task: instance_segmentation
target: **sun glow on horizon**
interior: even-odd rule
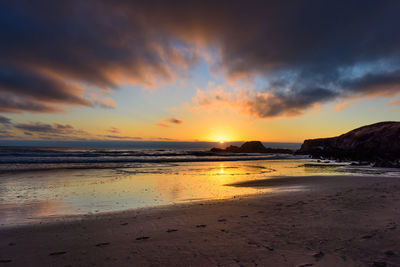
[[[226,134],[216,134],[212,137],[208,139],[211,141],[216,142],[220,144],[225,144],[223,143],[229,142],[233,140],[232,137]]]
[[[237,139],[237,137],[236,135],[232,133],[232,134],[227,131],[221,132],[223,131],[218,131],[209,135],[209,138],[205,138],[209,141],[219,143],[220,145],[224,144],[228,142],[231,142]]]

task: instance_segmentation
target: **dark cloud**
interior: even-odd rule
[[[13,113],[19,113],[23,111],[27,111],[35,113],[40,113],[59,112],[62,110],[58,107],[54,106],[41,102],[33,101],[29,98],[21,98],[16,96],[11,93],[4,93],[0,92],[0,112]]]
[[[0,116],[0,124],[7,125],[11,123],[11,119],[8,118],[1,115]]]
[[[37,122],[35,123],[21,123],[13,124],[13,128],[24,131],[24,135],[36,135],[42,138],[61,138],[65,137],[74,139],[79,138],[79,139],[84,138],[89,139],[93,137],[90,134],[83,130],[77,129],[72,126],[68,124],[61,124],[57,123],[49,124]]]
[[[296,70],[301,75],[320,74],[313,79],[331,79],[335,77],[339,67],[351,66],[357,63],[363,63],[400,56],[398,47],[400,40],[398,25],[400,21],[398,14],[400,7],[400,3],[395,2],[357,1],[348,2],[338,1],[225,1],[195,1],[175,1],[174,5],[160,1],[147,1],[137,5],[142,14],[146,14],[149,24],[189,41],[199,36],[207,43],[217,43],[220,54],[220,62],[232,75],[253,72],[260,73],[267,71]]]
[[[108,132],[112,134],[102,136],[102,138],[112,139],[117,140],[139,140],[143,139],[141,137],[129,136],[125,136],[121,135],[121,130],[113,126],[112,126],[107,129],[107,133]]]
[[[81,105],[90,105],[88,101],[83,99],[79,93],[82,89],[67,84],[64,80],[46,75],[26,69],[18,68],[14,68],[10,65],[6,66],[0,66],[0,79],[1,83],[0,87],[0,91],[14,94],[20,96],[27,96],[36,99],[40,101],[59,102]]]
[[[15,136],[14,134],[7,130],[1,129],[0,130],[0,139],[7,139],[14,138]]]
[[[153,138],[154,140],[165,141],[176,141],[176,139],[167,138],[163,137],[157,137]]]
[[[96,105],[95,100],[85,99],[81,84],[89,85],[104,91],[117,87],[125,81],[151,86],[159,80],[170,81],[194,64],[199,56],[195,47],[205,47],[214,50],[217,62],[215,68],[226,71],[229,78],[260,75],[270,83],[263,90],[271,96],[267,99],[253,99],[255,113],[268,117],[276,114],[298,112],[315,104],[339,97],[395,94],[400,92],[395,77],[400,70],[400,1],[202,1],[198,0],[180,1],[144,1],[108,0],[34,1],[3,1],[0,5],[0,29],[2,40],[0,44],[0,112],[28,111],[33,112],[52,112],[60,110],[60,105],[91,106]],[[5,94],[13,97],[11,103],[3,106],[1,101]],[[289,87],[291,94],[284,93]]]
[[[125,136],[119,135],[120,131],[114,127],[110,127],[109,132],[115,134],[105,135],[93,135],[83,130],[75,128],[74,126],[68,124],[52,123],[30,122],[32,123],[13,123],[7,118],[0,115],[0,126],[2,124],[6,126],[4,130],[0,128],[0,139],[5,139],[16,138],[21,137],[21,134],[15,134],[15,132],[22,131],[22,135],[29,136],[34,139],[49,140],[110,140],[108,139],[117,140],[142,140],[142,137],[130,136]]]
[[[116,140],[142,140],[142,138],[140,137],[125,136],[113,135],[106,135],[103,137]]]
[[[22,123],[14,125],[14,127],[22,130],[30,132],[43,133],[58,133],[60,132],[57,127],[49,124],[39,123],[40,122],[36,123],[32,123],[34,124],[26,123]]]
[[[284,115],[289,116],[293,116],[300,115],[306,109],[317,103],[323,103],[338,97],[338,93],[322,88],[316,88],[312,89],[308,89],[303,91],[294,92],[278,93],[270,95],[262,94],[257,95],[251,98],[247,103],[250,113],[262,118],[266,118],[280,116]]]
[[[176,118],[171,118],[167,119],[168,121],[169,122],[175,124],[182,124],[183,122],[184,121]]]
[[[196,53],[187,50],[184,54],[175,48],[179,41],[168,37],[161,31],[149,29],[144,20],[146,15],[135,12],[136,3],[132,2],[126,11],[123,1],[66,1],[58,2],[42,0],[34,4],[30,1],[2,2],[0,6],[0,30],[3,39],[0,45],[0,93],[5,92],[21,98],[28,104],[11,106],[3,110],[8,112],[29,111],[50,111],[47,106],[55,103],[67,105],[90,106],[94,105],[105,106],[103,101],[94,102],[84,98],[82,89],[77,84],[87,84],[102,90],[113,88],[124,82],[134,82],[152,86],[158,80],[173,80],[175,73],[179,68],[196,60]],[[37,107],[41,104],[46,105],[42,108]]]
[[[360,77],[352,79],[347,79],[340,82],[340,86],[344,89],[344,93],[360,94],[371,95],[383,95],[392,96],[400,92],[400,69],[395,71],[389,71],[381,73],[368,73]]]

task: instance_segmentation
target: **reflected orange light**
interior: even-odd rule
[[[224,174],[224,166],[222,162],[220,165],[220,171],[219,172],[221,175]]]

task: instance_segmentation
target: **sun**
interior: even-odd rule
[[[223,144],[228,141],[227,140],[226,136],[223,136],[221,135],[214,138],[214,140],[220,144]]]
[[[211,142],[216,142],[214,143],[224,144],[228,142],[232,142],[233,139],[234,141],[232,134],[227,131],[228,130],[222,131],[223,130],[218,131],[214,130],[216,131],[211,131],[210,135],[209,133],[209,138],[206,138]]]

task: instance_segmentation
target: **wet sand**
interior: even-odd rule
[[[268,193],[224,200],[208,201],[146,209],[140,209],[116,213],[69,218],[54,222],[44,222],[40,224],[0,228],[0,266],[195,266],[400,266],[400,178],[342,176],[315,176],[268,179],[260,181],[243,182],[234,186],[275,188],[286,187],[294,190],[274,193]]]

